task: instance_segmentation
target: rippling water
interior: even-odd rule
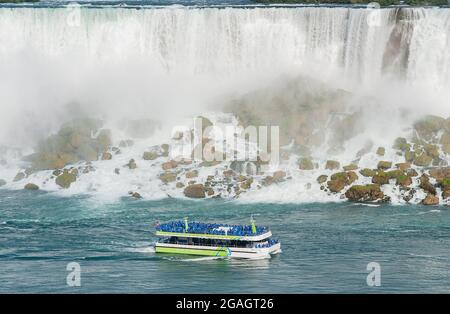
[[[341,292],[450,292],[449,242],[450,238],[450,211],[445,207],[398,206],[371,207],[346,203],[332,204],[283,205],[271,204],[241,204],[235,201],[183,201],[172,199],[146,202],[126,199],[114,204],[100,204],[87,197],[60,198],[44,192],[16,191],[0,190],[0,292],[149,292],[193,292],[197,293],[212,292],[271,292]],[[268,260],[235,260],[156,255],[150,246],[156,239],[152,234],[154,222],[189,217],[196,220],[236,223],[246,223],[252,213],[259,224],[269,225],[277,238],[281,241],[283,253]],[[66,282],[66,264],[73,261],[81,264],[81,287],[67,287]],[[366,283],[366,265],[373,261],[381,264],[381,287],[368,287]]]

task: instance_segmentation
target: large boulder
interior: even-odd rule
[[[383,147],[378,147],[377,152],[376,150],[376,154],[380,156],[384,156],[385,154],[385,148]]]
[[[76,175],[74,171],[70,171],[66,169],[65,169],[62,174],[61,174],[55,179],[55,183],[61,187],[66,189],[69,188],[72,183],[76,181]]]
[[[358,165],[354,164],[348,164],[350,165],[343,166],[344,171],[354,171],[358,169]]]
[[[188,185],[184,190],[184,194],[186,197],[193,198],[205,198],[205,188],[203,184],[191,184],[193,185]]]
[[[430,166],[430,165],[433,160],[433,158],[426,153],[424,152],[416,158],[415,157],[414,162],[413,160],[414,165],[422,167],[426,167]]]
[[[371,177],[375,176],[377,172],[374,170],[366,168],[363,169],[358,172],[365,177]]]
[[[425,205],[439,205],[439,198],[436,196],[432,194],[427,194],[427,196],[422,200],[422,204]]]
[[[102,152],[102,158],[100,159],[105,160],[111,160],[112,158],[112,154],[108,152],[104,152],[103,154]]]
[[[377,166],[378,169],[384,169],[382,170],[390,169],[392,166],[392,162],[388,161],[379,161],[378,165]]]
[[[302,170],[312,170],[314,169],[314,165],[310,158],[304,157],[303,157],[298,160],[299,169]]]
[[[166,171],[166,172],[163,173],[159,175],[159,179],[164,183],[166,184],[172,182],[176,181],[176,174],[171,172]]]
[[[399,137],[394,142],[393,148],[399,150],[403,151],[405,152],[409,150],[411,146],[405,138]]]
[[[189,171],[185,173],[185,177],[188,179],[194,178],[198,176],[198,171],[196,170],[191,170],[193,171]]]
[[[143,159],[146,160],[154,160],[159,157],[157,153],[153,151],[147,151],[149,152],[144,152],[143,155]]]
[[[358,202],[385,202],[389,200],[384,194],[381,190],[379,185],[375,184],[369,184],[367,185],[355,185],[351,187],[346,191],[345,195],[349,201]]]
[[[430,183],[429,177],[425,174],[423,174],[420,178],[420,182],[419,187],[421,188],[429,194],[436,195],[436,189],[433,184]]]
[[[322,184],[326,182],[328,178],[328,176],[326,175],[321,175],[317,178],[317,182],[320,184]]]
[[[358,179],[358,177],[356,173],[351,171],[347,172],[339,172],[332,175],[331,174],[330,181],[327,182],[327,185],[330,191],[336,193],[342,191],[346,186],[350,185]]]
[[[169,160],[171,161],[165,162],[161,165],[163,170],[169,170],[177,167],[178,166],[178,162],[174,160]]]
[[[35,185],[37,184],[31,183],[29,183],[25,185],[24,188],[24,189],[29,190],[39,190],[39,186]]]
[[[336,170],[340,168],[340,163],[338,161],[332,160],[327,160],[325,167],[326,169],[331,170]]]

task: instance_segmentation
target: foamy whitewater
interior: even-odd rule
[[[90,194],[107,201],[115,200],[136,189],[145,199],[158,199],[168,197],[184,197],[181,189],[160,183],[161,161],[144,162],[141,157],[143,151],[154,144],[170,143],[172,126],[191,122],[192,117],[202,113],[214,121],[233,121],[233,117],[222,113],[221,105],[231,99],[259,89],[268,89],[279,82],[301,76],[317,79],[332,87],[347,90],[355,96],[352,107],[363,109],[367,121],[365,131],[346,143],[346,150],[333,157],[345,164],[352,161],[357,150],[369,139],[386,148],[385,161],[404,162],[390,146],[394,138],[406,135],[413,120],[423,114],[450,115],[450,9],[409,9],[387,9],[319,8],[213,8],[168,7],[143,9],[101,8],[0,8],[0,145],[4,145],[0,152],[0,178],[8,182],[1,188],[22,189],[26,182],[38,183],[43,190],[54,191],[57,195]],[[61,123],[79,113],[107,120],[116,145],[125,135],[115,126],[120,119],[150,118],[162,121],[162,127],[149,139],[135,139],[135,146],[122,149],[122,154],[109,161],[93,161],[96,172],[83,175],[67,190],[61,190],[50,177],[52,171],[40,171],[19,182],[11,182],[23,164],[20,157],[32,151],[38,140],[57,131]],[[315,179],[320,174],[332,174],[322,168],[306,173],[300,171],[292,158],[279,166],[293,179],[259,190],[250,191],[239,198],[246,202],[319,202],[339,201],[339,196],[323,193]],[[118,177],[113,170],[126,164],[132,157],[137,160],[138,168],[132,171],[123,169]],[[395,186],[387,185],[382,189],[396,203],[402,203]],[[372,167],[377,160],[374,152],[361,158],[360,167]],[[223,170],[222,166],[200,169],[200,180]],[[317,160],[327,160],[326,148],[312,153]],[[376,100],[376,107],[360,100],[366,97]],[[72,102],[80,104],[75,114],[67,104]],[[358,182],[369,183],[363,176]],[[417,200],[425,197],[418,191]]]

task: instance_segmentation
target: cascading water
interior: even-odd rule
[[[398,24],[413,23],[413,27],[401,29],[412,33],[401,35],[410,38],[406,45],[397,48],[410,51],[406,72],[407,79],[432,78],[434,86],[449,86],[449,61],[447,57],[449,46],[450,11],[445,9],[385,9],[381,10],[342,8],[259,8],[247,9],[225,8],[177,8],[155,9],[80,9],[78,13],[69,9],[2,9],[0,11],[0,60],[5,63],[9,57],[25,52],[54,57],[79,58],[91,63],[114,63],[133,58],[140,58],[142,62],[170,72],[193,73],[208,73],[216,75],[232,74],[246,70],[277,68],[284,70],[300,64],[315,64],[326,69],[344,69],[345,77],[371,82],[381,76],[383,59],[392,30]]]

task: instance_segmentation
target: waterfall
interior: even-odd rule
[[[369,83],[379,78],[383,71],[389,40],[399,40],[398,36],[391,36],[394,29],[409,32],[400,34],[400,38],[408,38],[407,42],[396,47],[395,55],[407,55],[409,59],[403,62],[405,77],[409,80],[426,80],[437,86],[449,86],[450,68],[448,54],[450,50],[450,9],[402,9],[400,18],[399,9],[303,8],[167,8],[135,10],[131,9],[82,9],[75,13],[69,9],[55,8],[42,9],[22,8],[11,9],[3,8],[0,12],[0,61],[8,60],[9,56],[27,51],[46,56],[58,56],[70,59],[78,58],[90,63],[122,62],[120,60],[139,59],[150,67],[177,73],[208,73],[212,75],[230,75],[244,71],[259,69],[286,69],[305,64],[326,69],[341,69],[346,78]],[[403,23],[412,26],[402,28]]]

